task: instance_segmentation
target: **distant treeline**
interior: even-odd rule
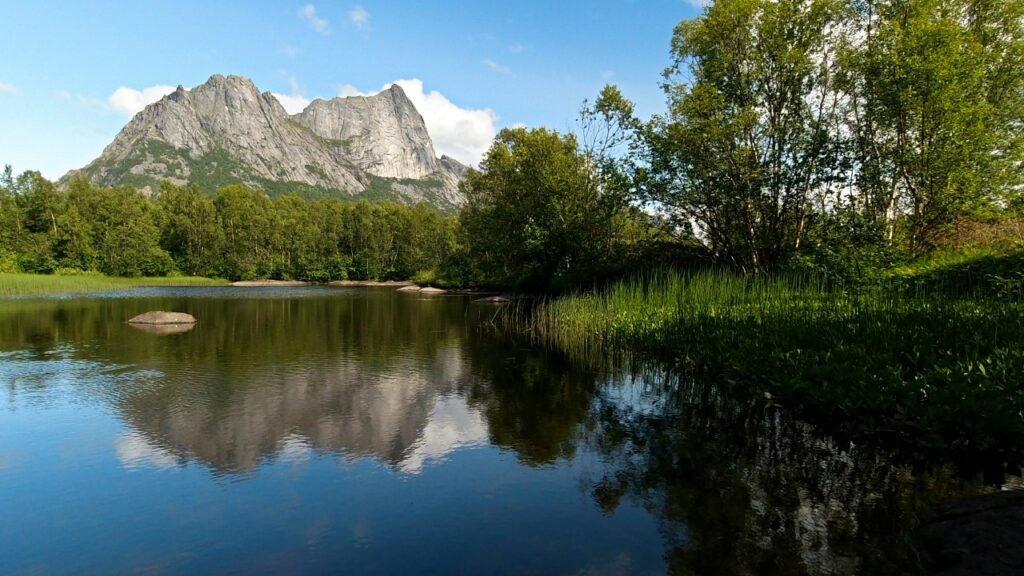
[[[426,205],[408,206],[391,203],[343,203],[337,200],[319,200],[308,202],[293,194],[271,199],[261,192],[241,185],[223,186],[212,199],[193,187],[180,187],[164,182],[150,199],[132,187],[96,188],[83,179],[73,179],[64,191],[33,171],[15,177],[8,167],[0,178],[0,270],[38,273],[94,271],[114,276],[161,276],[174,273],[242,279],[267,278],[314,280],[410,278],[421,272],[435,270],[455,249],[456,219]]]

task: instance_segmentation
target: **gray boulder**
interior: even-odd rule
[[[151,311],[136,316],[128,320],[129,324],[148,325],[185,325],[194,324],[198,321],[190,314],[179,312]]]

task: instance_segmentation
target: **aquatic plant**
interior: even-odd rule
[[[895,439],[931,451],[1023,453],[1024,444],[1024,303],[1019,299],[955,297],[920,286],[894,286],[851,292],[830,289],[814,278],[769,277],[749,278],[721,272],[680,273],[664,272],[614,283],[606,288],[541,302],[528,310],[509,310],[505,324],[584,359],[620,354],[666,362],[694,378],[703,378],[750,390],[755,395],[790,407],[861,436]]]

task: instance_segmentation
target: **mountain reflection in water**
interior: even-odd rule
[[[958,479],[944,465],[917,473],[891,462],[887,454],[830,439],[781,410],[730,395],[712,383],[693,383],[657,371],[632,374],[578,365],[560,354],[495,336],[480,323],[494,313],[461,297],[422,299],[385,289],[157,289],[71,300],[5,302],[0,311],[0,430],[0,488],[0,508],[12,511],[0,526],[0,573],[145,570],[164,571],[320,572],[341,565],[362,573],[404,572],[770,574],[918,574],[916,556],[906,543],[916,509],[951,496],[984,490],[979,483]],[[123,320],[149,309],[182,310],[201,319],[192,331],[158,336],[131,330]],[[96,479],[123,491],[124,501],[102,491]],[[205,505],[191,516],[168,504]],[[89,521],[75,522],[68,508],[88,510]]]

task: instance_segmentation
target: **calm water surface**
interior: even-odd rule
[[[916,559],[906,542],[915,509],[942,498],[979,489],[942,471],[914,474],[880,455],[823,437],[779,411],[728,398],[711,385],[693,386],[660,374],[628,375],[582,367],[553,352],[509,341],[480,326],[495,310],[464,297],[424,297],[370,288],[171,288],[45,300],[0,300],[0,574],[200,573],[498,574],[916,574]],[[193,329],[177,334],[149,333],[124,324],[134,314],[156,309],[192,312],[200,321]]]

